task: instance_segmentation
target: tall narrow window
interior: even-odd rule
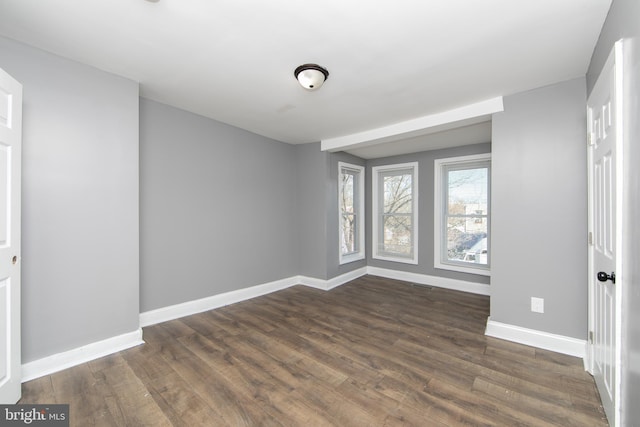
[[[414,264],[418,263],[417,234],[418,163],[408,163],[398,165],[380,166],[372,168],[373,176],[373,230],[372,234],[373,246],[373,258]]]
[[[490,154],[485,154],[435,160],[435,260],[435,267],[445,269],[484,275],[490,275]]]
[[[340,245],[340,256],[339,263],[343,264],[364,258],[364,168],[360,166],[339,162],[339,199],[338,203],[339,207]]]

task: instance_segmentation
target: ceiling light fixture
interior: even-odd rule
[[[311,91],[318,90],[329,76],[328,70],[316,64],[304,64],[297,67],[294,72],[295,77],[304,88]]]

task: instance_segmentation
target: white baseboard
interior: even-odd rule
[[[365,275],[369,273],[367,267],[363,267],[346,273],[328,280],[319,279],[302,276],[298,276],[298,283],[307,286],[327,291],[344,284],[350,281]]]
[[[366,274],[366,266],[328,280],[314,278],[303,276],[296,276],[264,284],[254,286],[183,303],[145,312],[140,314],[140,325],[143,327],[210,310],[257,297],[296,285],[303,285],[323,290],[330,290],[349,281]]]
[[[519,343],[585,359],[586,354],[586,341],[578,339],[512,325],[494,321],[489,318],[486,326],[485,335]]]
[[[585,345],[585,356],[583,359],[583,363],[585,371],[589,372],[592,376],[593,374],[593,362],[590,347],[588,342],[586,342]]]
[[[368,267],[364,267],[348,272],[334,278],[327,280],[326,290],[330,290],[363,276],[368,274]]]
[[[299,283],[298,277],[293,277],[220,294],[196,300],[186,302],[145,312],[140,314],[140,326],[144,327],[182,317],[199,313],[257,297],[263,295],[290,287]]]
[[[328,280],[314,278],[303,276],[295,276],[272,282],[229,292],[149,311],[140,314],[140,325],[143,327],[199,313],[250,299],[287,288],[296,285],[303,285],[323,290],[330,290],[349,281],[366,274],[368,270],[364,267]]]
[[[466,292],[483,295],[490,295],[490,287],[489,285],[448,278],[388,269],[368,266],[367,273],[376,276],[405,281],[426,285]]]
[[[47,357],[23,364],[22,367],[22,382],[24,382],[60,371],[89,361],[115,353],[145,343],[142,339],[142,329],[140,328],[135,331],[110,338],[73,349],[62,353],[58,353]]]

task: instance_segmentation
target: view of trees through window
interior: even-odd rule
[[[343,255],[354,253],[357,251],[356,244],[356,213],[354,207],[354,190],[356,183],[356,174],[346,169],[343,169],[340,176],[340,200],[342,220],[341,223],[341,250]]]
[[[413,249],[412,234],[413,236],[413,226],[412,222],[413,214],[412,185],[412,176],[411,171],[394,171],[382,173],[383,186],[382,211],[382,237],[379,241],[382,246],[381,251],[385,253],[389,253],[402,256],[411,257]]]
[[[488,238],[489,167],[476,165],[465,169],[450,169],[445,172],[446,205],[445,210],[447,260],[487,265],[489,261]]]

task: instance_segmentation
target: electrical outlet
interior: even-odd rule
[[[533,312],[540,313],[544,313],[544,300],[543,298],[531,297],[531,311]]]

